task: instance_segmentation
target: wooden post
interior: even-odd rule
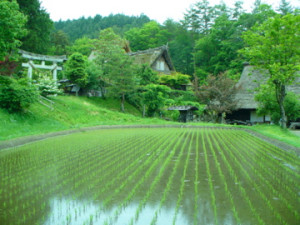
[[[33,62],[31,60],[29,61],[28,72],[28,79],[31,80],[32,80],[32,69],[33,69],[31,65],[32,65]]]
[[[57,64],[55,63],[52,65],[54,66],[53,73],[53,80],[56,81],[57,81]]]

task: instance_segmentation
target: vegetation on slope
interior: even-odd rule
[[[141,117],[141,113],[132,106],[126,103],[126,113],[121,113],[119,101],[114,99],[109,99],[105,100],[98,98],[77,97],[69,96],[59,96],[52,99],[55,103],[52,110],[38,102],[30,106],[26,113],[18,113],[10,114],[6,111],[0,108],[0,119],[1,123],[0,130],[0,141],[11,139],[18,137],[64,130],[99,125],[147,124],[154,124],[165,123],[167,122],[156,118],[152,119],[146,119]]]

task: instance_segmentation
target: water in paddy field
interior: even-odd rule
[[[114,224],[124,224],[125,221],[130,222],[132,218],[131,217],[135,214],[138,204],[131,204],[125,208],[117,218],[114,217],[113,212],[117,210],[117,207],[114,207],[107,211],[103,210],[99,211],[99,205],[93,203],[81,201],[76,201],[68,199],[52,199],[50,205],[50,209],[45,225],[51,225],[55,224],[58,225],[71,224],[75,225],[90,224],[105,224],[108,218],[112,219],[107,221],[113,221]],[[148,205],[144,207],[141,217],[142,218],[135,222],[135,224],[144,224],[151,220],[156,209],[159,205],[148,206]],[[172,224],[172,221],[170,219],[173,215],[173,210],[166,210],[162,210],[159,224]],[[177,221],[178,224],[188,224],[188,220],[184,215],[180,215]]]
[[[0,152],[0,225],[8,224],[73,225],[111,224],[120,225],[128,224],[137,225],[153,224],[162,225],[176,224],[180,225],[199,224],[298,224],[300,208],[300,192],[299,157],[265,143],[241,131],[220,129],[196,129],[155,128],[151,129],[123,129],[88,132],[50,139],[26,145],[22,147]]]

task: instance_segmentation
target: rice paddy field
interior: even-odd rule
[[[245,131],[219,128],[128,128],[126,129],[109,129],[79,133],[51,138],[17,147],[0,151],[0,225],[8,225],[29,224],[54,225],[91,225],[96,224],[137,225],[156,224],[160,225],[219,224],[300,224],[300,159],[296,154],[278,148],[252,136]]]

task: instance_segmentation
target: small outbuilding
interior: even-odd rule
[[[180,113],[179,119],[178,117],[179,122],[189,122],[193,121],[194,117],[194,113],[192,112],[199,110],[197,107],[193,106],[171,106],[173,107],[169,107],[168,110],[178,110]]]

